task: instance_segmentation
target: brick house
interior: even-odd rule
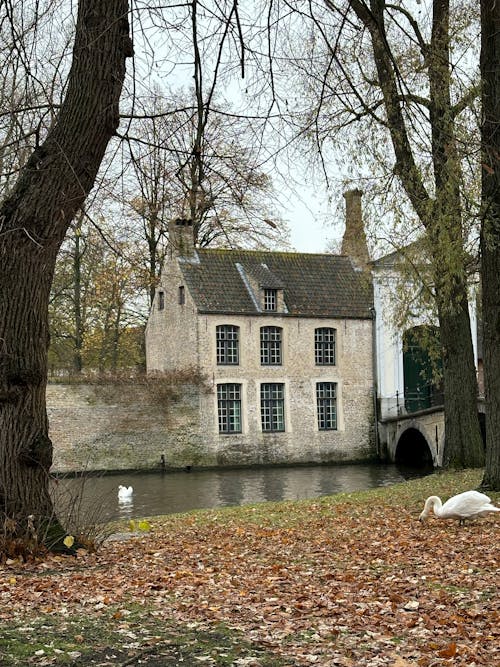
[[[239,465],[331,462],[365,460],[375,457],[373,395],[372,307],[373,303],[371,280],[349,257],[340,255],[193,248],[192,227],[188,221],[176,220],[170,228],[170,252],[165,262],[146,330],[147,371],[163,371],[195,369],[209,379],[209,391],[199,391],[198,441],[202,443],[204,465]]]

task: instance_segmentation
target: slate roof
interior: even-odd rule
[[[257,281],[259,288],[283,289],[287,312],[284,316],[370,319],[373,300],[372,287],[365,274],[355,269],[349,257],[336,255],[235,250],[197,249],[195,258],[180,258],[179,263],[187,286],[200,313],[237,314],[254,315],[260,313],[257,293],[253,298],[249,283]]]

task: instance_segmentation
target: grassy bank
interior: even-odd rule
[[[499,665],[498,542],[500,523],[496,515],[463,526],[431,518],[425,525],[416,521],[428,494],[444,497],[479,486],[480,471],[436,475],[390,487],[305,501],[272,503],[152,518],[150,533],[107,542],[97,554],[81,552],[77,558],[52,557],[43,562],[22,564],[14,561],[0,568],[0,665],[191,665],[222,665],[277,667],[286,665],[375,666]]]

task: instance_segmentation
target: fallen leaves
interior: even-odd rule
[[[486,665],[500,664],[500,640],[497,584],[499,523],[490,517],[465,528],[434,520],[423,526],[396,512],[395,508],[345,502],[329,508],[328,501],[302,506],[301,515],[287,516],[286,503],[281,511],[274,506],[275,518],[266,525],[259,524],[250,507],[237,513],[207,512],[202,523],[182,516],[148,526],[148,532],[125,541],[108,542],[98,554],[81,553],[77,559],[50,557],[42,563],[26,564],[11,562],[0,570],[0,619],[9,620],[13,613],[25,617],[42,612],[54,615],[107,614],[114,623],[124,623],[130,603],[141,603],[159,621],[174,617],[180,624],[222,624],[242,633],[251,642],[298,665],[419,667]],[[236,664],[252,665],[252,655]]]

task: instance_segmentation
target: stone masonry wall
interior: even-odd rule
[[[275,315],[263,317],[211,316],[200,316],[199,330],[206,333],[199,338],[200,369],[209,379],[213,391],[201,396],[201,425],[215,465],[297,463],[327,463],[368,460],[375,457],[373,422],[373,389],[371,320],[344,320],[282,317]],[[242,387],[242,434],[222,434],[218,432],[216,387],[218,383],[240,383]],[[263,433],[260,424],[260,386],[261,382],[279,382],[285,384],[285,433]],[[337,430],[320,431],[317,424],[316,405],[316,382],[337,382]],[[236,366],[221,366],[216,363],[215,327],[224,324],[240,326],[240,363]],[[260,362],[260,326],[281,326],[283,330],[283,364],[275,366],[262,366]],[[316,366],[314,356],[314,329],[327,326],[335,328],[337,333],[337,360],[335,366]]]
[[[165,262],[162,274],[161,283],[157,288],[155,300],[151,310],[146,329],[146,362],[148,371],[180,370],[199,365],[196,354],[198,334],[198,318],[196,308],[189,291],[185,289],[185,300],[184,304],[179,304],[179,287],[184,286],[184,280],[177,261],[170,260]],[[159,308],[159,292],[163,293],[163,309]]]
[[[363,321],[337,322],[339,363],[337,367],[316,368],[313,376],[305,379],[303,373],[313,362],[309,347],[316,322],[294,321],[286,330],[284,354],[289,360],[285,368],[271,367],[264,372],[258,363],[250,360],[258,358],[258,327],[247,320],[246,326],[242,321],[242,334],[252,333],[242,354],[247,363],[231,369],[232,376],[228,376],[228,368],[216,367],[209,380],[209,387],[187,385],[177,386],[174,396],[163,397],[145,384],[49,384],[47,388],[47,407],[54,450],[53,472],[137,470],[160,470],[162,455],[168,468],[231,466],[240,465],[315,463],[366,460],[373,456],[372,427],[372,406],[369,333],[368,323]],[[216,388],[217,381],[242,382],[244,392],[244,433],[226,436],[218,434]],[[260,432],[259,381],[284,381],[286,388],[286,433],[267,434]],[[338,411],[339,427],[337,431],[318,432],[316,422],[314,392],[315,382],[322,380],[338,381],[339,396]],[[205,359],[215,354],[215,341],[206,336]],[[214,327],[215,319],[204,323],[208,330]]]
[[[199,386],[180,386],[173,396],[162,396],[153,388],[143,385],[119,383],[106,385],[96,384],[49,384],[47,388],[47,405],[50,427],[49,433],[54,445],[54,455],[53,472],[72,472],[86,470],[152,470],[161,468],[161,455],[165,457],[165,466],[174,468],[192,465],[200,460],[201,442],[198,423]]]

